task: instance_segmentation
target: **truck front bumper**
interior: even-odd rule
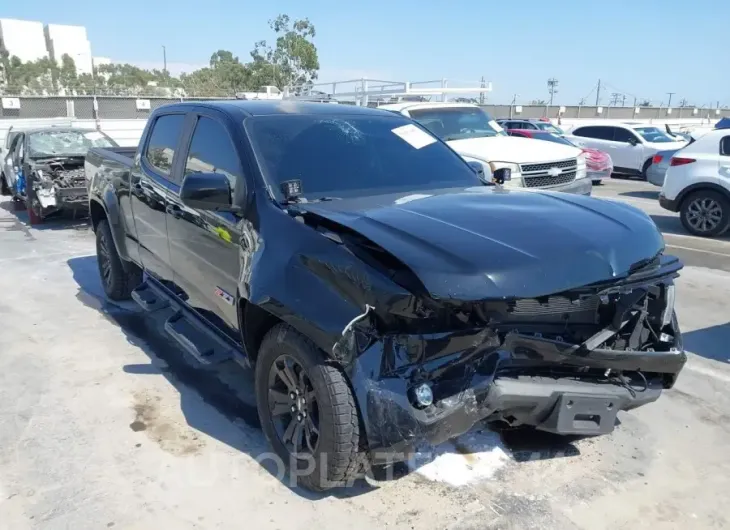
[[[407,460],[423,443],[436,445],[466,432],[479,422],[505,421],[510,425],[525,425],[561,435],[597,435],[609,433],[614,429],[617,412],[630,410],[658,399],[663,388],[671,388],[687,358],[681,348],[681,335],[677,329],[677,348],[664,352],[597,350],[579,355],[572,352],[569,344],[513,333],[494,350],[494,338],[484,331],[472,334],[460,333],[430,337],[406,337],[374,344],[357,359],[350,377],[367,433],[371,459],[375,464]],[[405,367],[383,376],[376,376],[377,367],[391,365],[404,355],[403,345],[421,340],[423,351],[438,349],[448,354],[415,366]],[[616,373],[643,370],[646,380],[637,377],[625,384],[600,377],[609,369]],[[413,390],[421,384],[428,384],[433,394],[433,404],[419,407]],[[537,375],[529,363],[543,368],[547,365],[564,373],[556,376]],[[593,370],[592,374],[569,373],[577,367]]]
[[[35,193],[43,210],[53,210],[70,209],[81,210],[88,209],[88,191],[86,187],[60,188],[52,187],[35,189]]]

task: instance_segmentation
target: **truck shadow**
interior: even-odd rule
[[[78,286],[77,300],[98,311],[110,322],[121,329],[129,343],[141,349],[151,359],[149,364],[126,365],[122,368],[125,373],[146,376],[162,376],[179,392],[181,410],[189,426],[251,457],[272,475],[280,479],[293,493],[310,500],[318,500],[332,496],[338,498],[351,498],[376,490],[378,486],[363,479],[356,481],[351,487],[339,488],[322,493],[314,493],[290,484],[289,476],[283,476],[280,468],[272,458],[272,452],[261,430],[255,402],[253,372],[233,362],[223,363],[212,368],[202,368],[192,363],[188,358],[134,302],[112,302],[106,299],[101,285],[95,255],[69,259],[67,263]],[[578,449],[564,437],[554,437],[531,430],[517,430],[502,432],[502,443],[494,432],[482,439],[487,441],[469,448],[452,441],[435,448],[424,459],[411,460],[410,464],[398,464],[387,470],[371,470],[371,479],[382,482],[399,479],[415,471],[419,471],[444,455],[458,454],[464,457],[467,467],[472,467],[476,456],[497,449],[505,450],[508,460],[522,462],[580,455]]]
[[[683,333],[684,346],[686,350],[704,358],[720,362],[724,364],[730,363],[730,322],[722,324]]]

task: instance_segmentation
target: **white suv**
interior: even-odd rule
[[[646,180],[646,172],[652,161],[653,156],[659,151],[679,149],[687,145],[686,141],[676,141],[675,137],[668,136],[665,131],[655,126],[636,122],[627,122],[618,124],[601,124],[581,125],[572,130],[567,137],[576,144],[580,146],[594,148],[608,153],[613,161],[615,173],[640,176]]]
[[[730,226],[730,129],[720,129],[708,132],[686,147],[673,154],[667,171],[659,198],[659,202],[662,207],[673,212],[679,212],[683,226],[693,235],[709,237],[722,235]]]
[[[489,176],[497,169],[507,168],[511,169],[511,180],[504,185],[515,188],[542,189],[587,195],[591,194],[592,186],[591,180],[587,178],[586,161],[582,150],[572,146],[549,142],[509,136],[482,108],[474,104],[454,103],[402,103],[383,105],[378,108],[411,117],[452,148],[467,161],[480,163],[485,174]]]

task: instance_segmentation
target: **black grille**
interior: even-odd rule
[[[524,184],[526,188],[550,187],[571,182],[575,179],[576,173],[575,171],[570,171],[557,176],[558,177],[546,176],[524,176]]]
[[[575,159],[570,159],[566,160],[548,163],[532,164],[521,164],[521,173],[542,172],[546,172],[552,168],[558,168],[560,169],[571,168],[578,165]]]

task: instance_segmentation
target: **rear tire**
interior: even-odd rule
[[[96,229],[96,238],[97,258],[102,285],[106,296],[112,300],[117,301],[127,300],[131,297],[131,293],[142,281],[142,271],[134,264],[128,263],[126,272],[114,243],[107,220],[101,220]]]
[[[682,201],[680,209],[680,218],[683,225],[690,234],[701,237],[714,237],[722,235],[730,226],[730,201],[720,193],[710,190],[700,190],[692,193]]]
[[[255,381],[258,412],[264,433],[274,450],[302,486],[310,490],[321,491],[343,485],[355,478],[361,469],[359,417],[353,394],[343,373],[336,367],[326,363],[324,354],[308,339],[284,323],[273,326],[262,341],[257,359]],[[306,425],[308,419],[317,420],[317,441],[312,450],[303,445],[301,454],[305,459],[299,459],[288,445],[294,444],[295,434],[289,440],[279,432],[291,422],[299,421],[297,412],[275,412],[271,410],[283,400],[290,399],[292,408],[297,408],[297,400],[291,395],[312,395],[311,399],[305,400],[308,407],[314,400],[317,409],[304,418],[304,442],[309,443],[312,430]],[[278,374],[286,370],[285,365],[294,374],[293,378],[298,384],[305,380],[303,393],[297,394]],[[289,410],[285,400],[283,409]]]

